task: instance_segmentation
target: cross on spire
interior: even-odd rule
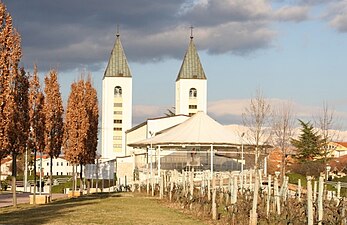
[[[119,37],[120,36],[119,29],[119,24],[117,24],[116,29],[116,36]]]
[[[193,31],[194,27],[192,26],[190,27],[191,33],[190,38],[193,39]]]

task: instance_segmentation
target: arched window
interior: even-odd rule
[[[116,96],[121,97],[122,95],[122,88],[120,86],[116,86],[114,90],[114,96]]]
[[[192,98],[196,98],[197,96],[197,90],[195,88],[191,88],[189,92],[189,97]]]

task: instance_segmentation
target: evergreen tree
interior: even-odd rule
[[[45,144],[45,115],[43,111],[44,109],[44,96],[41,89],[38,74],[37,67],[38,66],[34,65],[34,73],[30,80],[29,101],[29,114],[30,128],[31,126],[29,137],[29,147],[33,150],[34,154],[34,161],[36,162],[36,157],[37,152],[43,152]],[[34,182],[36,185],[36,164],[34,162]],[[36,187],[34,190],[34,194],[33,203],[35,204]]]
[[[88,116],[86,108],[85,95],[85,89],[84,80],[77,81],[79,82],[74,82],[71,86],[71,91],[68,100],[65,122],[64,141],[64,153],[66,158],[73,166],[73,190],[75,190],[75,165],[83,163],[87,146],[88,134],[89,126]]]
[[[19,34],[13,27],[12,18],[5,6],[1,1],[0,4],[0,86],[0,155],[3,157],[9,154],[12,156],[12,179],[13,201],[13,205],[16,206],[16,174],[17,172],[16,159],[19,154],[25,150],[28,133],[28,114],[27,110],[28,98],[28,77],[24,70],[25,69],[19,69],[19,62],[21,58],[21,39]]]
[[[45,88],[44,90],[46,95],[45,98],[44,108],[45,120],[45,151],[50,157],[50,196],[51,194],[52,182],[53,158],[56,158],[60,155],[63,137],[63,114],[64,112],[58,79],[56,70],[51,70],[45,78]]]
[[[302,127],[301,129],[301,133],[298,139],[291,139],[291,144],[295,147],[297,148],[298,152],[296,157],[301,161],[303,162],[307,161],[312,160],[316,157],[321,156],[321,149],[326,141],[315,131],[313,126],[310,122],[306,122],[306,123],[301,120],[299,120],[300,123]]]
[[[95,162],[97,146],[98,120],[98,108],[97,93],[91,82],[90,77],[86,82],[82,79],[72,84],[67,106],[65,127],[64,131],[64,152],[66,159],[75,165],[77,164],[81,165],[80,178],[82,184],[82,166],[88,164],[94,163]]]

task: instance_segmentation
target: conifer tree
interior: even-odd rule
[[[83,164],[85,156],[85,152],[87,148],[87,142],[89,125],[88,116],[86,108],[85,93],[85,85],[83,80],[79,80],[81,81],[76,82],[71,85],[71,91],[68,100],[66,115],[65,123],[64,146],[64,152],[66,159],[72,163],[74,167],[78,164]],[[72,175],[74,180],[73,185],[73,190],[75,190],[75,174]],[[73,169],[73,174],[75,171]]]
[[[29,101],[29,114],[30,128],[31,126],[29,137],[29,147],[33,150],[34,154],[34,182],[36,186],[36,155],[37,151],[42,152],[44,151],[45,141],[45,125],[44,104],[44,96],[41,89],[38,74],[37,67],[38,66],[34,65],[34,71],[33,75],[30,80]],[[35,204],[36,187],[34,190],[34,197],[33,199]]]
[[[28,77],[24,70],[25,69],[19,69],[19,62],[22,55],[21,52],[21,41],[19,33],[13,28],[12,18],[5,6],[1,1],[0,3],[0,76],[0,150],[2,156],[9,154],[12,156],[12,179],[13,201],[13,205],[16,206],[16,172],[16,158],[26,147],[28,131],[28,115],[27,111],[28,99]]]
[[[63,115],[64,111],[63,108],[62,101],[58,79],[57,71],[52,69],[45,78],[45,90],[44,88],[45,96],[44,110],[45,118],[45,153],[50,156],[50,194],[51,196],[53,165],[53,158],[56,158],[60,155],[61,151],[63,136],[63,130],[64,126],[63,121]]]
[[[97,93],[96,89],[95,89],[92,84],[90,76],[86,81],[85,86],[85,91],[86,109],[87,113],[89,122],[88,136],[87,141],[87,145],[86,156],[83,163],[86,164],[93,164],[95,161],[97,148],[98,136],[98,123],[99,115],[98,104]]]
[[[98,124],[98,112],[97,93],[91,82],[90,77],[86,82],[82,79],[77,82],[74,82],[71,86],[71,90],[68,101],[65,121],[64,144],[64,151],[66,159],[70,161],[74,165],[78,164],[81,165],[80,178],[82,184],[82,166],[88,164],[94,163],[96,156]]]
[[[291,142],[294,147],[296,147],[298,152],[296,157],[302,162],[312,160],[316,157],[321,155],[321,149],[324,145],[325,141],[314,129],[313,125],[309,122],[304,122],[301,120],[299,120],[301,127],[302,125],[301,132],[301,133],[298,139],[292,139]]]

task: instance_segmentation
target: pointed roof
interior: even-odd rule
[[[206,79],[206,77],[198,54],[195,45],[193,41],[193,37],[191,35],[191,39],[186,53],[182,64],[178,75],[176,81],[180,79]]]
[[[187,120],[182,123],[171,128],[151,138],[130,144],[128,145],[135,147],[146,146],[150,144],[155,146],[162,145],[187,145],[191,144],[196,145],[196,144],[201,145],[240,145],[240,138],[236,135],[227,130],[224,126],[220,124],[203,112],[200,111]]]
[[[132,77],[127,61],[122,45],[120,39],[119,34],[116,35],[116,40],[110,56],[108,64],[104,74],[104,77]]]

